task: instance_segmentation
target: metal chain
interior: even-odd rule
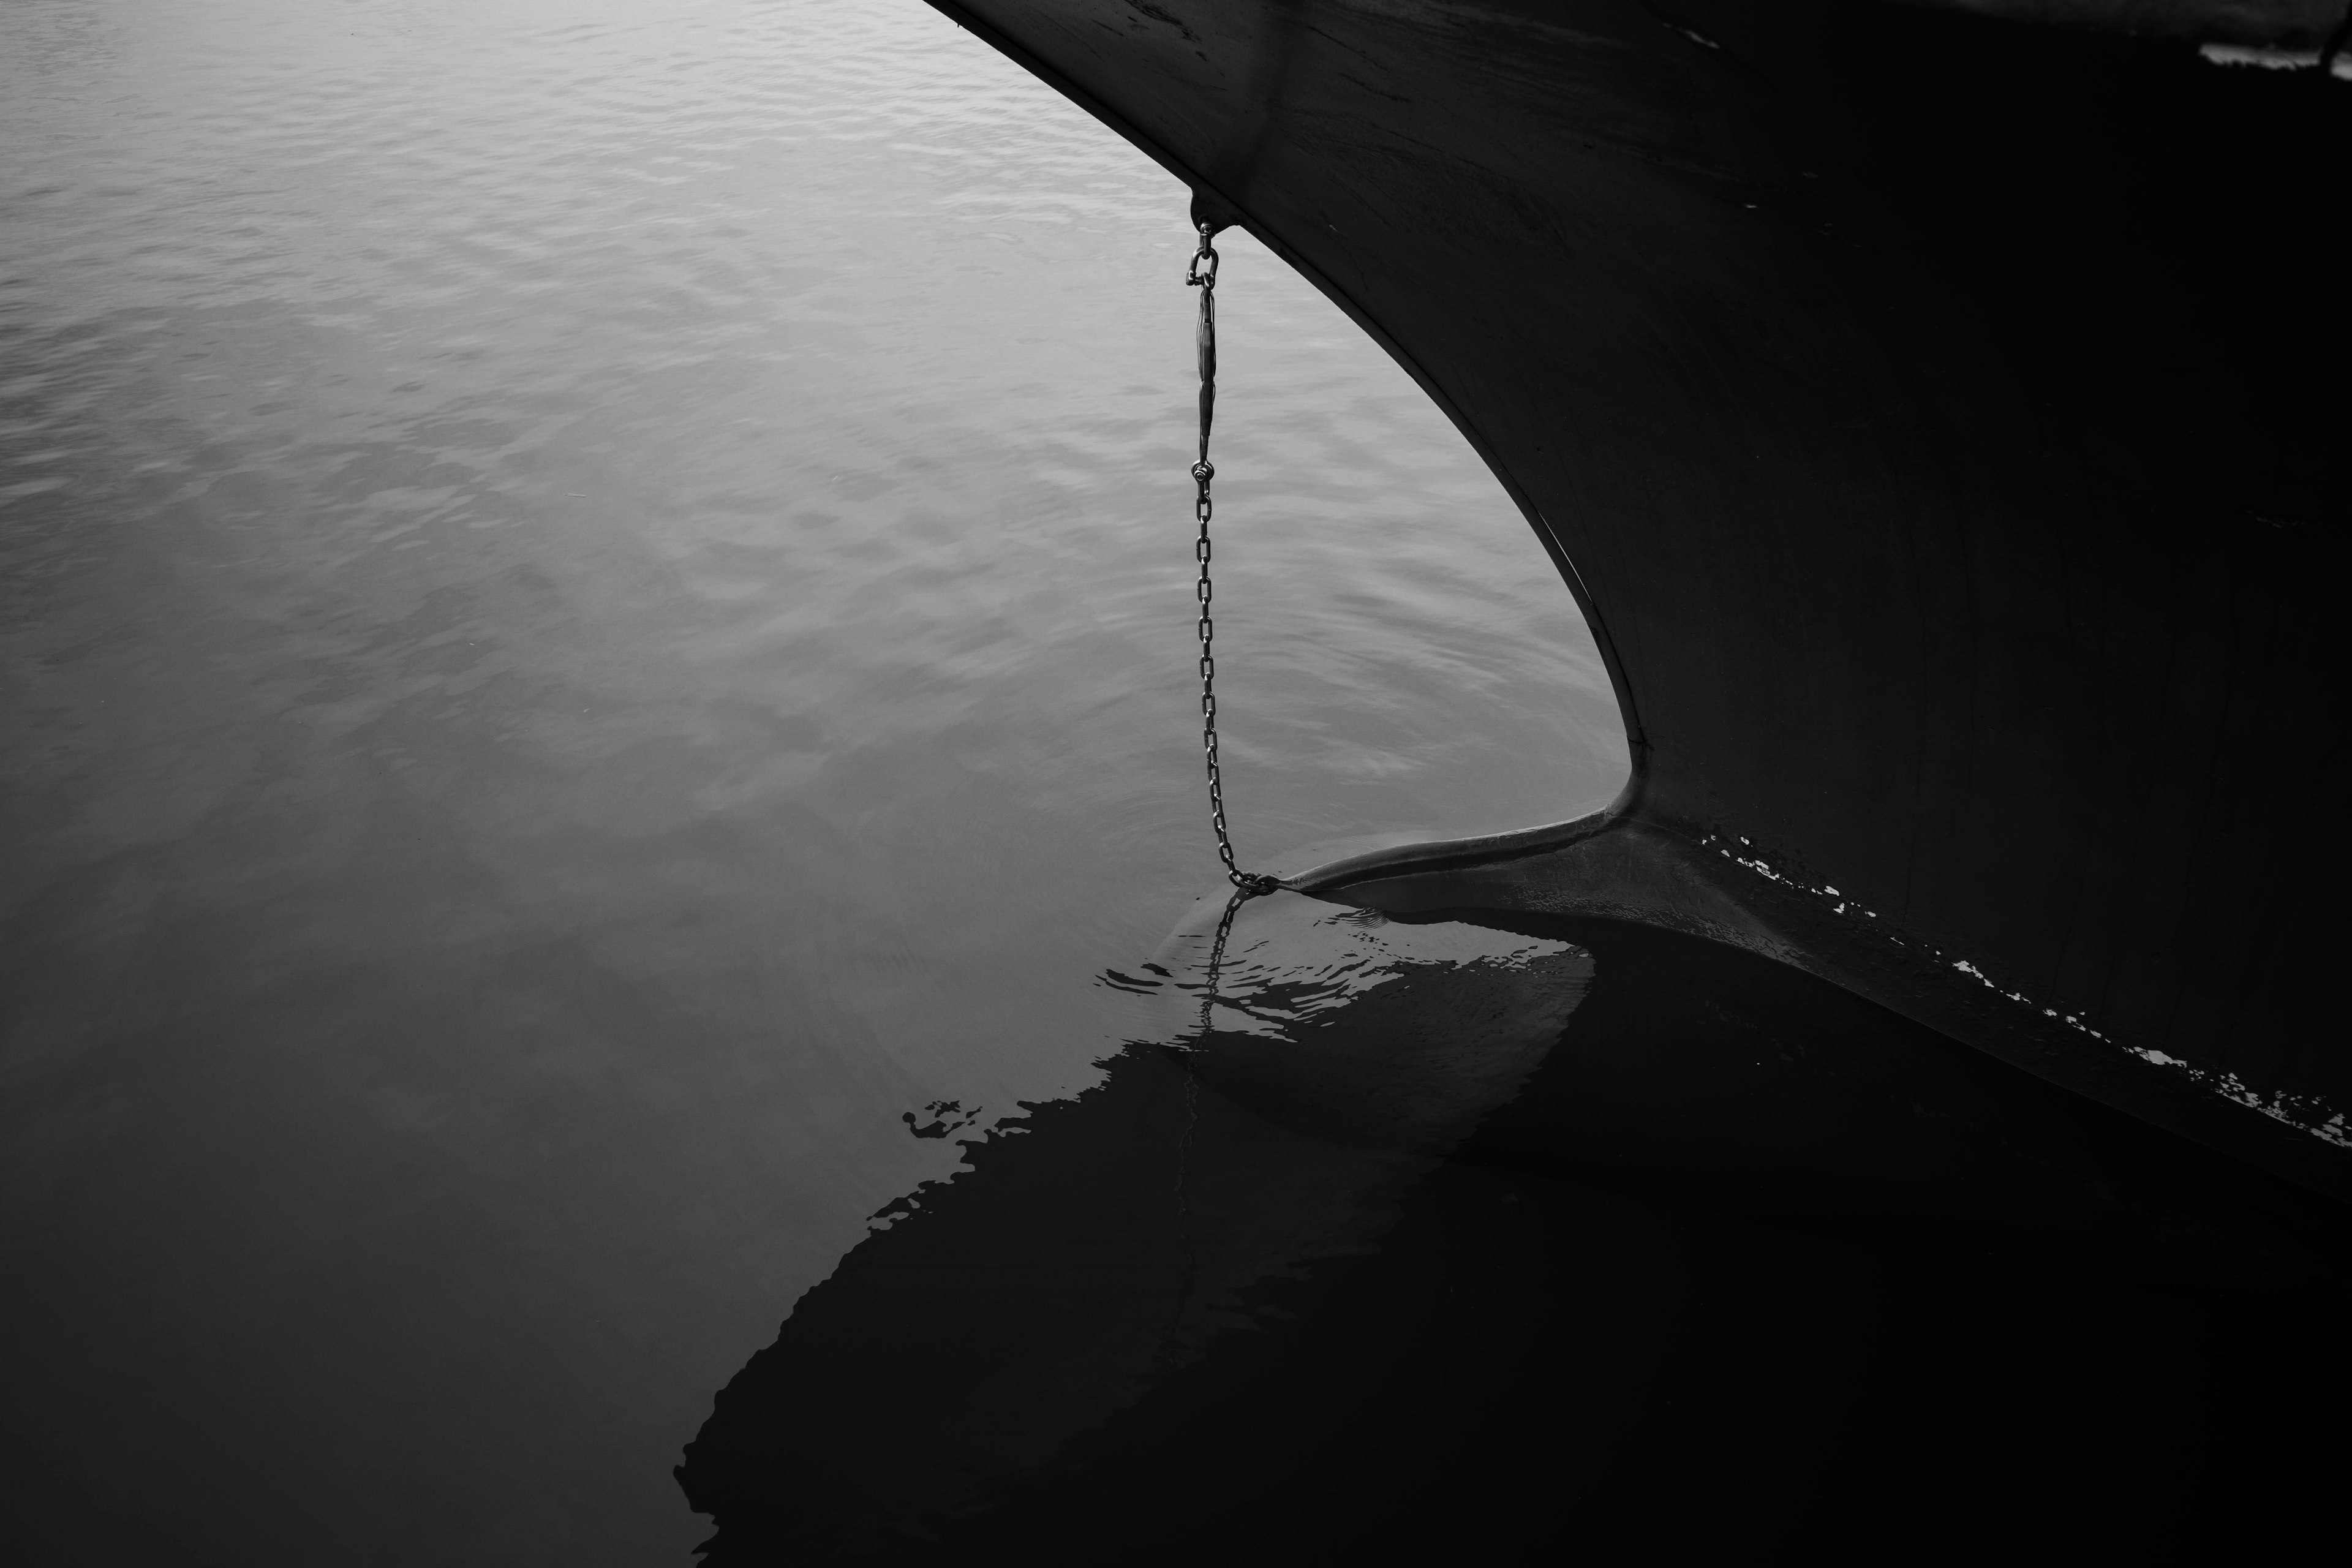
[[[1197,338],[1200,379],[1199,404],[1200,428],[1198,458],[1190,470],[1198,486],[1194,508],[1198,528],[1196,541],[1199,671],[1202,686],[1202,741],[1213,825],[1221,860],[1239,899],[1271,893],[1281,887],[1279,879],[1268,875],[1246,873],[1238,868],[1227,823],[1222,788],[1214,677],[1210,524],[1213,512],[1211,485],[1214,471],[1208,456],[1215,394],[1215,285],[1220,257],[1213,245],[1213,226],[1198,225],[1199,247],[1187,272],[1186,284],[1201,289]],[[1229,928],[1233,910],[1229,905],[1224,927]]]
[[[1201,1020],[1203,1033],[1209,1028],[1212,1016],[1210,1009],[1216,1000],[1222,965],[1235,916],[1241,905],[1258,893],[1250,887],[1237,884],[1223,910],[1212,943],[1206,971],[1206,984],[1203,989]]]

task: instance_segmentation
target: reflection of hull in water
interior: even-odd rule
[[[2208,62],[2198,37],[2314,45],[2324,5],[1882,4],[1874,0],[942,0],[942,7],[1091,109],[1189,182],[1211,219],[1244,223],[1379,336],[1450,412],[1514,493],[1585,609],[1612,669],[1633,747],[1633,782],[1610,814],[1567,830],[1393,854],[1300,885],[1392,910],[1465,906],[1622,918],[1705,934],[1793,964],[2072,1089],[2338,1194],[2352,1191],[2352,1062],[2326,1006],[2340,932],[2334,874],[2314,868],[2333,795],[2306,734],[2341,704],[2334,645],[2348,321],[2329,279],[2348,247],[2340,162],[2352,139],[2352,83]],[[1969,9],[2084,22],[2084,31],[1958,14]]]
[[[1213,906],[1125,985],[1168,1016],[1090,1092],[971,1146],[971,1166],[856,1247],[720,1395],[679,1477],[717,1525],[712,1562],[1487,1562],[1539,1549],[1603,1561],[1986,1562],[2034,1554],[2269,1562],[2328,1542],[2344,1460],[2343,1213],[2347,1057],[2323,1016],[2335,946],[2332,879],[2307,871],[2321,785],[2294,737],[2336,700],[2325,655],[2341,403],[2308,384],[2344,363],[2346,321],[2326,290],[2264,315],[2284,278],[2345,253],[2336,180],[2352,90],[2202,62],[2187,44],[2037,28],[1868,0],[956,0],[944,5],[1185,177],[1210,220],[1244,222],[1386,342],[1457,420],[1517,497],[1594,626],[1629,726],[1634,778],[1608,814],[1508,838],[1390,851],[1309,873],[1240,911],[1212,995],[1201,972]],[[2200,23],[2222,6],[1969,0],[1975,8]],[[2233,26],[2298,7],[2230,5]]]
[[[1220,1014],[1273,1017],[1277,1027],[1196,1032],[1189,1059],[1195,1076],[1255,1113],[1316,1137],[1690,1195],[1768,1218],[1834,1226],[1899,1223],[1916,1236],[2158,1265],[2185,1280],[2270,1286],[2326,1267],[2335,1240],[2351,1235],[2336,1205],[2207,1154],[2030,1079],[1882,1007],[1727,944],[1669,935],[1654,927],[1580,917],[1465,911],[1384,921],[1395,978],[1336,1007],[1328,1021],[1284,1011],[1313,942],[1302,928],[1360,925],[1365,916],[1285,894],[1236,927],[1268,948],[1280,977],[1254,986],[1244,943],[1225,964],[1220,990],[1243,995]],[[1468,931],[1475,921],[1494,951],[1528,953],[1509,968],[1448,960],[1423,933]],[[1170,944],[1198,963],[1203,916]]]
[[[1387,1562],[1437,1553],[1483,1560],[1539,1530],[1602,1561],[1886,1558],[1885,1531],[1937,1518],[1939,1539],[1895,1554],[1905,1562],[1991,1560],[2026,1519],[2049,1540],[2078,1527],[2110,1556],[2231,1521],[2251,1462],[2206,1429],[2269,1392],[2217,1377],[2207,1338],[2284,1344],[2297,1407],[2326,1407],[2331,1336],[2284,1331],[2325,1289],[2343,1237],[2332,1205],[2039,1083],[1818,980],[1720,945],[1619,922],[1564,920],[1391,924],[1286,894],[1244,907],[1203,1016],[1199,926],[1123,984],[1157,1000],[1168,1045],[1131,1047],[1096,1089],[971,1147],[972,1171],[923,1193],[798,1303],[781,1337],[729,1384],[679,1473],[694,1507],[717,1518],[711,1562]],[[1717,1214],[1620,1193],[1628,1184],[1705,1194]],[[2192,1454],[2201,1486],[2173,1482]]]

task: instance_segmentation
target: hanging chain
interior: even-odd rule
[[[1213,825],[1220,858],[1230,881],[1239,891],[1235,898],[1262,896],[1280,889],[1279,878],[1239,870],[1234,851],[1223,798],[1214,679],[1210,524],[1213,512],[1211,485],[1214,470],[1208,455],[1215,394],[1215,285],[1220,257],[1212,243],[1214,227],[1204,223],[1198,226],[1199,247],[1187,272],[1186,283],[1201,290],[1197,336],[1199,372],[1199,454],[1191,472],[1198,487],[1194,507],[1198,529],[1196,542],[1199,668],[1202,686],[1202,741]],[[1229,905],[1225,925],[1229,927],[1233,909]]]
[[[1241,905],[1262,892],[1275,889],[1255,889],[1247,885],[1236,884],[1234,890],[1224,906],[1212,942],[1206,970],[1206,982],[1202,993],[1200,1022],[1204,1036],[1211,1027],[1212,1007],[1218,999],[1217,991],[1223,962],[1235,916]]]

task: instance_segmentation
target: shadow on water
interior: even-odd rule
[[[2290,1561],[2326,1544],[2342,1494],[2342,1211],[2059,1091],[1810,977],[1725,947],[1617,922],[1465,915],[1400,921],[1283,893],[1243,908],[1208,986],[1213,903],[1139,970],[1104,976],[1151,1017],[1093,1089],[968,1142],[969,1171],[898,1205],[725,1389],[677,1474],[693,1508],[716,1519],[710,1563],[1276,1562],[1495,1557],[1538,1542],[1608,1563],[1736,1553],[1742,1561],[1980,1562],[2056,1548],[2147,1561]]]

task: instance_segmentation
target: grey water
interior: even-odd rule
[[[1218,875],[1206,834],[1192,683],[1186,192],[1138,152],[916,0],[13,0],[0,17],[0,756],[5,771],[0,998],[0,1415],[14,1531],[87,1562],[583,1564],[677,1562],[704,1532],[668,1474],[720,1387],[897,1197],[956,1165],[952,1142],[908,1137],[907,1114],[949,1100],[982,1121],[1088,1089],[1124,1018],[1097,974],[1150,953]],[[1227,787],[1245,863],[1281,871],[1379,844],[1564,819],[1615,793],[1626,750],[1601,662],[1558,575],[1494,479],[1409,378],[1302,279],[1240,234],[1223,241],[1218,601]]]

